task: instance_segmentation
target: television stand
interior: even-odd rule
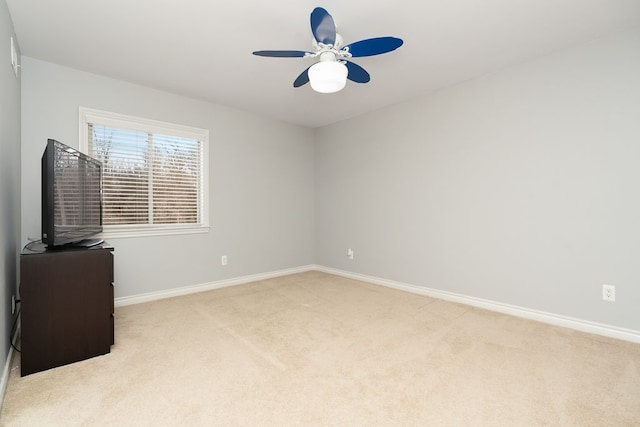
[[[114,326],[113,247],[104,243],[87,248],[73,246],[62,249],[46,249],[43,244],[37,248],[23,250],[20,257],[21,339],[21,376],[109,353],[114,341]]]

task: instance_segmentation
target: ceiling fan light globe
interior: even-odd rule
[[[340,91],[345,87],[348,73],[347,67],[342,63],[335,61],[322,61],[315,64],[309,68],[308,73],[310,84],[313,90],[320,93],[334,93]]]

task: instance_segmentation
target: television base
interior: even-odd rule
[[[85,239],[75,243],[73,243],[73,246],[82,247],[87,247],[85,248],[96,246],[101,244],[104,243],[104,239],[94,238],[92,239]]]

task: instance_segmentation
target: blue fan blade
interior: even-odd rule
[[[368,72],[364,68],[350,61],[346,61],[346,65],[348,72],[347,78],[352,81],[359,83],[366,83],[370,81],[370,76]]]
[[[309,82],[309,80],[308,71],[310,67],[309,67],[303,71],[296,79],[293,84],[294,88],[300,87],[304,85]]]
[[[312,32],[316,41],[328,45],[334,45],[336,38],[336,29],[334,21],[332,17],[324,8],[317,7],[312,11],[310,19]]]
[[[380,37],[376,38],[367,39],[352,43],[342,48],[348,48],[348,50],[352,55],[352,57],[359,57],[372,56],[389,52],[398,48],[403,45],[403,40],[395,37]]]
[[[253,54],[258,56],[271,57],[304,57],[307,52],[303,51],[285,50],[262,50],[260,51],[254,51]]]

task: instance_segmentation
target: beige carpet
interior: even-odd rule
[[[13,426],[176,425],[269,426],[306,425],[372,426],[376,425],[533,426],[539,425],[610,426],[640,425],[640,345],[587,334],[316,272],[310,272],[213,291],[120,308],[116,312],[116,344],[108,355],[20,378],[19,357],[15,358],[0,419],[0,424]]]

